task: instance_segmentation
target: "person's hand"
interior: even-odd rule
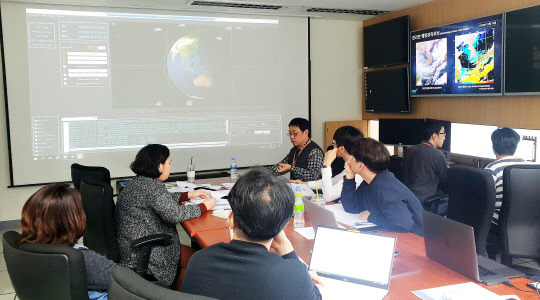
[[[305,182],[304,182],[300,180],[289,180],[290,183],[300,184],[304,184],[306,185],[309,183]]]
[[[286,236],[283,230],[273,239],[273,240],[270,246],[275,249],[277,253],[281,256],[292,252],[294,249],[290,241]]]
[[[351,161],[349,159],[345,164],[346,178],[349,179],[353,179],[355,178],[355,174],[352,169],[351,165]]]
[[[322,280],[315,271],[308,271],[309,274],[313,282],[319,289],[323,287],[324,285]]]
[[[203,201],[203,204],[206,206],[207,210],[211,210],[215,207],[217,200],[214,198],[208,198]]]
[[[281,162],[277,168],[277,172],[281,173],[290,171],[291,167],[291,165],[289,164],[283,164]]]
[[[336,159],[337,153],[338,148],[333,148],[325,153],[324,160],[323,164],[326,166],[331,166],[332,162]]]
[[[359,216],[360,220],[367,221],[368,221],[368,216],[369,218],[370,212],[367,210],[364,211],[359,214]]]
[[[188,192],[188,199],[191,199],[199,197],[203,199],[211,198],[209,197],[211,196],[210,192],[209,192],[205,190],[200,189],[198,190]]]

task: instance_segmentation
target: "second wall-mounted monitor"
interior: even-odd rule
[[[408,90],[409,78],[409,70],[407,66],[402,68],[394,69],[386,69],[375,71],[365,72],[365,104],[366,112],[379,113],[410,113],[410,99]]]
[[[377,67],[400,64],[405,64],[409,62],[409,16],[405,16],[364,27],[364,67]]]
[[[472,20],[411,32],[411,96],[431,96],[502,95],[503,29],[503,14],[498,14]]]
[[[508,12],[506,13],[505,56],[505,94],[540,94],[540,5]]]

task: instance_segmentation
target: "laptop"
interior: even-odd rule
[[[312,226],[314,231],[316,231],[318,226],[323,226],[336,228],[341,227],[338,223],[334,213],[332,211],[328,210],[321,206],[320,206],[313,202],[308,200],[303,200],[305,209],[307,213]]]
[[[396,238],[391,236],[371,234],[337,228],[319,227],[316,233],[309,269],[316,272],[320,276],[324,286],[320,289],[323,299],[370,299],[383,299],[388,293],[392,269]]]
[[[524,273],[515,270],[497,262],[480,255],[477,256],[474,235],[474,230],[472,227],[450,219],[442,217],[426,211],[422,211],[423,218],[424,236],[426,252],[429,258],[471,279],[490,285],[505,282],[509,278],[524,276]]]

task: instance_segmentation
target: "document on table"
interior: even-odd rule
[[[301,235],[307,239],[312,240],[315,238],[315,232],[312,227],[305,227],[303,228],[295,228],[294,230]]]
[[[192,188],[180,187],[175,183],[170,182],[166,182],[165,185],[169,193],[182,192],[180,193],[192,191],[194,190]]]
[[[337,221],[346,225],[357,228],[357,229],[364,228],[372,227],[377,226],[371,222],[360,220],[359,218],[359,214],[354,214],[346,212],[341,204],[336,204],[334,205],[328,205],[324,207],[333,212],[335,216]]]
[[[234,183],[223,183],[220,185],[228,189],[232,189],[232,187],[236,184]]]
[[[467,300],[471,299],[480,300],[497,300],[506,299],[472,282],[457,284],[422,290],[412,291],[413,294],[423,300]]]
[[[210,193],[212,198],[220,199],[228,195],[230,191],[231,190],[220,190],[216,191],[211,191]]]
[[[178,187],[190,189],[192,189],[192,190],[198,187],[199,187],[199,185],[185,181],[177,181],[176,183]]]
[[[316,197],[316,195],[308,186],[304,184],[300,184],[290,183],[291,189],[292,187],[293,192],[296,192],[296,187],[299,186],[303,197],[307,197],[309,198]]]

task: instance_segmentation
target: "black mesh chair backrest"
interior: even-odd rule
[[[125,300],[138,300],[142,299],[157,300],[176,300],[180,299],[189,300],[195,300],[214,299],[206,297],[177,292],[164,287],[159,286],[144,279],[131,270],[124,267],[116,267],[113,272],[109,282],[109,293],[108,298],[112,300],[118,299]]]
[[[473,227],[474,231],[477,253],[487,257],[486,243],[494,212],[495,198],[495,192],[494,181],[491,175],[487,172],[477,168],[462,166],[455,166],[448,169],[449,189],[449,199],[447,217],[451,219]]]
[[[78,190],[80,189],[80,184],[81,180],[86,179],[91,179],[111,184],[110,183],[110,173],[108,169],[104,167],[90,166],[86,166],[75,163],[71,165],[71,176],[74,187]]]
[[[396,178],[402,182],[403,182],[403,172],[404,158],[399,156],[393,155],[391,157],[390,155],[390,160],[388,168],[389,171],[393,173]]]
[[[503,203],[501,209],[499,220],[503,249],[503,256],[508,255],[515,257],[540,257],[540,165],[513,165],[505,168],[503,172]]]
[[[86,215],[87,225],[84,237],[84,244],[89,248],[115,262],[118,262],[118,250],[117,239],[114,222],[114,211],[115,205],[113,199],[113,192],[110,184],[90,179],[85,179],[81,181],[80,192],[84,211]]]
[[[3,234],[3,249],[8,273],[15,291],[19,299],[56,299],[60,300],[65,299],[89,299],[88,295],[83,254],[79,251],[70,247],[64,246],[45,244],[26,244],[17,245],[16,242],[20,236],[16,231],[8,231]]]

